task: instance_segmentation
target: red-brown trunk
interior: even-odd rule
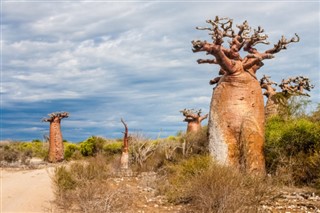
[[[187,133],[196,133],[200,131],[201,129],[201,122],[197,121],[190,121],[192,122],[188,122],[187,129]]]
[[[209,145],[210,151],[216,160],[221,163],[234,166],[236,168],[250,172],[265,173],[265,161],[263,152],[264,140],[264,105],[262,92],[259,82],[251,75],[247,72],[240,73],[223,76],[218,86],[214,89],[212,97],[208,127],[209,131]]]
[[[64,157],[64,150],[63,141],[60,124],[61,121],[58,117],[54,118],[52,122],[50,122],[50,135],[49,148],[49,152],[48,161],[53,163],[63,161]]]

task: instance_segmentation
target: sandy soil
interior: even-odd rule
[[[25,213],[46,212],[52,212],[51,202],[54,198],[53,191],[52,191],[50,175],[53,173],[54,169],[53,167],[44,168],[33,170],[21,170],[5,169],[1,169],[0,186],[1,194],[1,198],[0,213],[21,212]]]

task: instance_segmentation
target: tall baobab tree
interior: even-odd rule
[[[185,117],[184,121],[188,123],[187,128],[187,133],[195,133],[201,130],[201,122],[208,117],[208,114],[201,116],[201,109],[197,111],[193,109],[185,109],[180,111]]]
[[[274,47],[263,52],[259,52],[255,47],[258,44],[270,44],[266,41],[268,37],[260,26],[252,32],[250,27],[247,21],[237,26],[237,33],[233,28],[233,20],[229,18],[221,18],[216,16],[214,20],[206,20],[210,27],[197,27],[198,30],[208,30],[213,41],[211,42],[196,40],[192,41],[193,48],[193,52],[197,52],[204,51],[209,55],[213,56],[213,59],[199,59],[198,64],[207,63],[219,65],[219,70],[220,76],[212,80],[211,84],[217,83],[212,95],[210,108],[208,128],[209,134],[209,148],[211,153],[216,160],[224,164],[230,165],[242,170],[250,172],[264,174],[265,172],[265,161],[263,152],[264,142],[264,123],[265,121],[263,96],[259,82],[256,77],[256,71],[264,65],[262,61],[266,59],[270,59],[274,58],[274,54],[286,49],[288,44],[294,42],[298,42],[300,38],[296,35],[293,39],[288,40],[283,36]],[[225,38],[230,38],[228,47],[223,46]],[[241,49],[248,53],[243,59],[240,54]]]
[[[61,120],[64,118],[68,118],[70,113],[66,112],[55,112],[50,114],[49,113],[49,118],[45,118],[41,121],[46,122],[50,122],[49,143],[49,150],[48,161],[53,163],[63,161],[64,157],[64,151],[63,140],[61,130]]]
[[[122,122],[125,128],[124,136],[123,141],[124,142],[121,158],[121,168],[124,169],[128,169],[129,164],[129,160],[128,143],[128,129],[127,125],[121,117],[121,122]]]

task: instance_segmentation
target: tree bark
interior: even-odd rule
[[[123,141],[124,143],[121,157],[120,162],[122,170],[123,169],[128,169],[129,167],[129,162],[128,145],[128,129],[127,125],[122,118],[121,121],[123,124],[125,128],[124,136]]]
[[[53,163],[63,161],[64,159],[64,148],[62,135],[61,130],[61,126],[60,124],[61,120],[57,117],[55,117],[51,123],[50,121],[50,133],[49,150],[48,161]]]
[[[251,75],[247,71],[239,73],[224,75],[221,79],[217,87],[213,91],[211,104],[210,108],[208,128],[209,132],[209,149],[214,158],[219,162],[224,164],[233,166],[241,170],[264,174],[265,172],[265,163],[263,151],[264,141],[264,105],[262,92],[259,82]]]

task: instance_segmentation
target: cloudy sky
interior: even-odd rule
[[[1,140],[9,139],[29,141],[37,138],[42,139],[44,134],[48,134],[49,124],[40,122],[49,112],[66,111],[70,113],[70,117],[62,121],[63,137],[68,140],[76,142],[81,141],[92,135],[96,135],[113,138],[122,136],[123,127],[119,118],[124,118],[131,132],[138,132],[152,138],[174,135],[180,130],[185,130],[186,126],[179,110],[186,108],[196,108],[208,112],[213,87],[208,84],[210,79],[217,76],[218,67],[214,65],[198,65],[195,60],[208,57],[203,53],[192,53],[191,39],[210,40],[207,32],[195,30],[195,26],[207,26],[204,20],[213,19],[216,15],[233,18],[235,23],[240,24],[246,19],[253,28],[261,25],[269,36],[271,44],[276,43],[282,34],[291,39],[296,32],[301,38],[300,42],[289,45],[287,50],[278,53],[274,59],[265,61],[265,66],[260,69],[258,75],[259,79],[263,74],[271,75],[273,80],[280,82],[282,78],[299,75],[304,75],[311,78],[316,87],[311,93],[311,99],[314,104],[320,102],[319,65],[319,1],[306,1],[302,3],[287,1],[234,1],[230,2],[196,1],[79,1],[25,1],[3,0],[1,4],[1,41]],[[259,50],[263,50],[273,46],[258,45]]]

